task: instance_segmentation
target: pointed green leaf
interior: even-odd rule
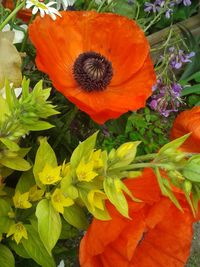
[[[72,205],[74,206],[65,207],[64,210],[64,212],[63,216],[66,221],[70,224],[77,228],[77,229],[86,230],[88,228],[89,224],[86,216],[83,210],[83,209],[76,205]]]
[[[45,247],[50,255],[51,255],[51,250],[53,249],[57,242],[59,238],[61,231],[62,226],[61,221],[61,219],[59,213],[52,207],[51,202],[46,199],[42,199],[37,206],[36,211],[36,216],[38,220],[38,231],[41,239]]]
[[[22,243],[25,249],[29,256],[41,266],[44,267],[56,267],[53,257],[51,257],[45,248],[41,240],[37,231],[30,225],[25,225],[28,235],[28,239],[24,239],[23,237]]]
[[[107,196],[110,201],[122,215],[128,218],[129,218],[128,211],[128,204],[126,199],[122,191],[122,185],[123,183],[118,179],[114,179],[110,177],[106,177],[104,180],[103,187],[104,185],[104,190]]]
[[[3,267],[15,267],[15,260],[13,255],[9,248],[4,245],[0,244],[0,266]]]
[[[35,163],[33,169],[34,176],[37,184],[40,188],[44,187],[40,181],[39,178],[38,174],[43,170],[46,164],[48,164],[53,167],[56,167],[57,165],[57,161],[56,156],[53,150],[49,144],[48,143],[46,138],[42,138],[38,141],[40,141],[40,145],[38,149],[36,154]]]
[[[19,157],[9,158],[4,157],[6,158],[1,158],[0,160],[0,164],[2,164],[4,166],[14,170],[25,171],[29,170],[31,167],[31,165],[24,159]]]
[[[72,154],[70,161],[71,164],[73,168],[76,168],[83,157],[87,157],[92,151],[94,149],[98,132],[95,133],[84,141],[79,144],[76,148]]]
[[[13,212],[11,206],[9,202],[3,199],[0,199],[0,233],[7,233],[11,225],[14,224],[14,220],[9,217],[9,213],[12,212]]]
[[[165,154],[169,154],[169,156],[172,151],[173,153],[175,149],[176,151],[187,139],[190,135],[190,133],[189,133],[185,135],[180,137],[181,138],[178,138],[174,140],[169,143],[168,143],[162,147],[159,151],[158,155],[160,155],[164,153]]]
[[[28,192],[31,187],[35,185],[35,182],[34,177],[31,169],[30,171],[23,173],[20,178],[17,184],[15,191],[20,191],[18,192],[23,193]]]
[[[15,151],[15,152],[19,150],[20,148],[18,144],[12,141],[7,138],[2,138],[4,137],[0,138],[0,141],[11,151]]]

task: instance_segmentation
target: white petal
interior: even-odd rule
[[[15,88],[14,90],[16,97],[19,97],[22,91],[22,88]]]
[[[62,259],[61,261],[57,267],[65,267],[64,261]]]
[[[10,31],[10,25],[8,24],[6,24],[2,30],[3,32]]]
[[[44,10],[40,8],[40,14],[42,18],[45,16],[45,11]]]
[[[32,7],[33,6],[35,6],[31,3],[27,3],[29,4],[26,4],[26,9],[28,9]]]
[[[13,29],[14,33],[15,33],[13,42],[14,44],[19,43],[21,43],[23,41],[24,37],[24,32],[21,32],[23,31]]]
[[[35,6],[32,11],[32,14],[35,15],[38,11],[38,7]]]

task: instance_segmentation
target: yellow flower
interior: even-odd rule
[[[94,166],[94,162],[92,161],[91,161],[87,163],[82,159],[78,166],[76,170],[77,177],[79,181],[82,181],[89,182],[95,178],[95,177],[99,174],[93,171]]]
[[[20,242],[22,238],[28,239],[28,237],[26,229],[23,224],[19,222],[19,223],[12,225],[9,230],[7,234],[7,238],[8,237],[12,235],[14,236],[11,238],[15,240],[18,245],[19,243]]]
[[[102,191],[98,190],[91,190],[88,194],[88,201],[91,206],[92,211],[95,211],[95,208],[97,208],[101,210],[104,210],[105,208],[104,200],[108,198],[107,197]]]
[[[18,191],[17,191],[14,196],[13,199],[14,205],[16,208],[23,209],[27,209],[31,207],[33,205],[28,201],[29,197],[29,192],[24,193],[22,194]]]
[[[71,198],[67,197],[65,197],[62,191],[63,190],[56,188],[51,197],[51,201],[53,206],[55,210],[63,214],[64,212],[64,207],[66,207],[70,206],[74,204],[74,202]]]
[[[48,164],[46,164],[42,172],[39,173],[39,178],[41,182],[45,185],[55,184],[57,182],[61,180],[60,172],[61,170],[61,166],[55,167],[53,167]]]
[[[71,167],[70,163],[67,163],[67,164],[64,162],[61,168],[61,171],[62,177],[66,177],[69,173],[70,175]]]
[[[103,162],[100,148],[99,150],[96,151],[91,154],[91,159],[93,162],[95,170],[96,169],[102,168],[103,166]]]
[[[30,188],[29,193],[29,199],[32,201],[37,201],[41,199],[44,193],[44,190],[38,189],[37,185],[34,185],[34,186]]]

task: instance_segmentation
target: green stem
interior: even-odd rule
[[[20,52],[23,52],[25,49],[28,37],[28,30],[27,30],[24,37],[21,47]],[[35,17],[35,15],[32,15],[30,19],[28,24],[32,23],[32,22]]]
[[[139,156],[134,159],[134,162],[142,161],[146,161],[155,159],[155,158],[157,155],[157,153],[153,153],[151,154],[150,154]]]
[[[87,10],[90,10],[94,3],[94,0],[90,1],[90,2],[88,6]]]
[[[19,6],[21,0],[17,0],[15,8]],[[14,23],[16,17],[16,13],[12,18],[12,22]],[[11,28],[12,30],[12,27]]]
[[[167,170],[172,170],[173,167],[167,163],[157,163],[154,162],[150,163],[138,163],[132,164],[124,167],[114,168],[109,170],[112,172],[121,171],[125,171],[138,169],[149,168],[153,168],[153,169],[157,167],[160,168]]]
[[[166,44],[167,46],[171,38],[173,30],[173,28],[171,28],[167,39],[161,46],[158,47],[160,48],[153,48],[149,51],[154,52],[160,50],[164,48],[165,48]]]
[[[8,16],[0,25],[0,31],[4,28],[7,23],[8,25],[8,23],[13,17],[14,16],[16,15],[19,10],[23,7],[24,7],[25,3],[25,1],[24,1],[14,9]]]
[[[99,11],[100,13],[101,9],[106,2],[106,0],[104,0],[101,4],[97,10],[98,13]]]

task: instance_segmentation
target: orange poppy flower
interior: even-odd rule
[[[131,220],[121,216],[109,202],[107,206],[112,218],[110,221],[102,221],[94,219],[87,232],[83,238],[80,245],[80,267],[144,267],[184,267],[189,255],[193,231],[192,226],[194,219],[183,194],[175,194],[183,207],[184,213],[178,210],[169,199],[161,195],[160,189],[157,183],[156,177],[151,169],[145,169],[141,177],[134,179],[128,179],[124,182],[129,189],[137,197],[144,201],[140,203],[135,203],[128,198],[129,208],[129,214]]]
[[[191,132],[191,134],[181,147],[181,150],[187,152],[196,153],[200,153],[200,106],[196,106],[198,107],[194,107],[190,110],[187,110],[180,113],[175,120],[171,131],[171,138],[172,140]]]
[[[62,18],[58,18],[54,21],[46,15],[45,18],[37,17],[33,23],[29,28],[29,36],[36,48],[37,52],[36,62],[38,69],[48,74],[56,89],[77,106],[81,110],[89,114],[92,119],[98,123],[102,124],[109,119],[116,118],[129,110],[136,110],[145,106],[146,99],[152,94],[152,86],[155,82],[155,75],[152,62],[149,55],[149,44],[144,34],[135,22],[124,17],[114,14],[104,14],[91,11],[74,12],[68,11],[61,12]]]

